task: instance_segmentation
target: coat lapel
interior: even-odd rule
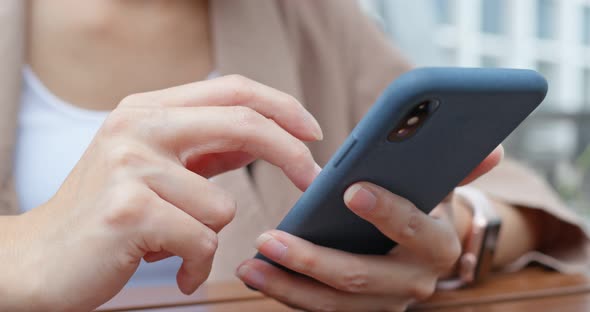
[[[240,74],[300,98],[300,90],[294,57],[290,55],[289,43],[275,1],[258,0],[254,6],[250,1],[212,0],[210,4],[213,45],[215,58],[215,68],[221,75]],[[238,199],[238,208],[236,219],[220,233],[220,243],[211,275],[211,280],[225,280],[234,278],[228,268],[236,268],[244,258],[255,253],[251,243],[235,243],[239,242],[252,242],[263,231],[274,227],[278,218],[284,210],[274,204],[269,207],[255,187],[253,177],[243,168],[214,178],[214,182],[219,184]],[[260,171],[264,166],[272,167],[264,163],[258,163],[254,171]],[[265,174],[264,177],[276,182],[273,175]],[[275,175],[281,171],[273,167]],[[283,193],[280,187],[276,192]],[[255,183],[264,182],[257,179]]]
[[[223,75],[230,74],[240,74],[287,93],[301,100],[303,95],[299,81],[297,62],[281,13],[276,0],[258,0],[254,6],[250,1],[218,0],[211,0],[210,4],[213,45],[217,72]],[[266,180],[270,182],[277,182],[283,175],[279,169],[264,162],[256,163],[253,175],[256,179],[256,184],[265,184]],[[259,197],[263,205],[241,203],[249,209],[261,209],[266,219],[273,223],[279,217],[267,217],[276,214],[281,217],[284,209],[276,206],[273,200],[267,202],[266,198]],[[286,197],[292,200],[279,201],[283,203],[290,203],[300,195],[299,191],[287,180],[287,189],[277,184],[278,198]],[[246,185],[251,184],[252,180],[242,183],[245,191]]]
[[[12,173],[14,143],[16,136],[18,106],[20,102],[21,82],[21,71],[24,59],[25,31],[25,1],[19,0],[2,0],[0,4],[0,214],[15,214],[18,210],[13,182]]]
[[[216,69],[222,74],[240,74],[300,98],[300,91],[295,60],[291,52],[284,25],[281,20],[281,16],[275,1],[269,0],[258,0],[255,5],[249,1],[219,0],[210,1],[212,32]]]

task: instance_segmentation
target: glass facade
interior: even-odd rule
[[[451,48],[444,48],[440,50],[440,53],[441,65],[446,66],[456,66],[457,64],[457,54],[455,50]]]
[[[435,2],[434,3],[436,14],[436,19],[439,24],[453,24],[454,22],[453,10],[454,6],[454,0],[430,0]]]
[[[557,31],[556,30],[557,7],[554,0],[537,0],[537,36],[542,39],[555,39]]]
[[[536,67],[537,71],[543,75],[547,80],[550,86],[546,97],[544,103],[540,108],[544,110],[559,110],[558,103],[557,104],[558,99],[557,97],[558,93],[556,89],[558,84],[558,67],[556,64],[544,61],[538,61]]]
[[[480,62],[482,67],[488,67],[492,68],[501,67],[501,63],[499,59],[497,57],[484,55],[484,56],[481,57]]]
[[[584,6],[582,10],[582,43],[585,45],[590,46],[590,6]]]
[[[582,97],[584,104],[584,106],[585,110],[590,112],[590,68],[587,68],[583,70],[582,79]]]
[[[481,26],[481,31],[485,33],[496,34],[502,34],[506,31],[505,26],[506,22],[504,21],[507,16],[506,7],[506,0],[482,0],[481,7],[482,11]]]

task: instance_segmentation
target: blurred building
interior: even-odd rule
[[[508,67],[536,69],[548,79],[550,88],[547,98],[538,111],[517,131],[506,142],[507,151],[511,155],[524,160],[544,173],[561,192],[563,196],[578,205],[590,207],[587,200],[590,196],[590,103],[590,0],[360,0],[363,7],[392,38],[410,60],[419,66],[446,65],[457,66]]]

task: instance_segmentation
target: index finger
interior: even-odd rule
[[[352,293],[381,295],[406,293],[413,286],[408,286],[411,281],[416,286],[423,284],[417,278],[424,269],[420,263],[398,261],[391,257],[379,255],[364,255],[354,254],[314,244],[282,231],[273,230],[263,233],[256,241],[257,249],[269,259],[289,269],[328,285],[349,295]],[[266,290],[270,287],[264,287],[262,291]],[[261,260],[249,260],[252,262]],[[250,285],[256,287],[260,285]]]
[[[459,184],[462,185],[468,184],[490,171],[494,168],[500,163],[504,156],[504,150],[502,145],[500,145],[491,153]]]
[[[292,96],[280,91],[239,75],[230,75],[206,81],[201,81],[156,91],[134,95],[122,102],[122,105],[147,107],[151,106],[170,107],[228,106],[246,106],[256,111],[267,118],[271,119],[298,138],[307,141],[321,140],[323,136],[321,129],[316,119]]]
[[[454,264],[459,255],[461,247],[457,234],[448,219],[440,218],[433,218],[427,215],[415,206],[412,202],[381,187],[367,182],[360,182],[352,185],[345,191],[344,201],[351,211],[372,224],[382,233],[389,238],[420,256],[431,260],[438,266],[445,268]]]

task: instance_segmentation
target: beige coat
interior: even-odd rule
[[[323,127],[325,140],[309,145],[320,165],[325,163],[382,90],[389,82],[410,67],[372,23],[363,16],[353,1],[332,0],[314,1],[259,0],[255,1],[211,0],[211,10],[216,68],[221,74],[239,73],[294,95],[314,114]],[[253,241],[262,231],[274,227],[299,196],[298,192],[279,170],[259,161],[253,167],[251,172],[241,169],[220,176],[216,181],[235,194],[239,201],[239,209],[235,220],[221,233],[220,244],[212,274],[213,279],[233,278],[233,271],[240,262],[254,254]],[[588,242],[578,226],[582,222],[563,205],[551,189],[528,169],[511,162],[506,163],[476,183],[478,187],[497,199],[534,209],[541,209],[563,220],[562,230],[569,229],[568,241],[546,250],[544,254],[530,254],[521,260],[539,259],[562,270],[586,270],[589,257]],[[12,167],[24,48],[25,0],[2,0],[0,4],[0,214],[15,214],[19,212],[13,185]]]

